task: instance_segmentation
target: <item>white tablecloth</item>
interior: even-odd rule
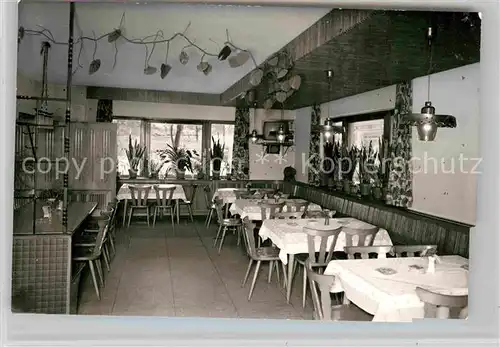
[[[257,221],[262,219],[261,214],[261,209],[259,203],[264,201],[261,199],[237,199],[231,206],[229,210],[233,215],[238,214],[243,218],[247,217],[251,220]],[[308,207],[308,211],[321,211],[321,207],[319,205],[310,203]],[[303,202],[306,200],[298,199],[286,199],[281,201],[299,202]],[[286,205],[283,209],[283,212],[286,212]],[[270,201],[271,202],[275,201],[272,198]]]
[[[270,239],[280,250],[279,256],[283,263],[287,264],[289,254],[299,254],[308,252],[307,239],[307,235],[303,231],[303,227],[309,225],[320,228],[324,225],[324,219],[304,219],[290,220],[275,219],[264,221],[259,231],[259,235],[263,240]],[[373,226],[367,223],[358,220],[354,218],[334,218],[329,220],[329,224],[328,228],[335,227],[348,226],[354,228],[372,228]],[[380,229],[375,238],[374,245],[393,245],[388,233],[385,229]],[[345,234],[341,232],[337,240],[335,247],[335,251],[343,251],[346,244]],[[320,247],[320,240],[318,237],[315,244],[318,251]],[[328,247],[331,243],[334,238],[329,238]],[[355,236],[354,242],[358,242]]]
[[[173,199],[187,200],[184,189],[183,189],[182,185],[176,184],[158,184],[159,188],[165,188],[174,187],[176,188],[173,195]],[[116,197],[119,200],[131,199],[131,194],[127,184],[123,184],[120,189]],[[150,193],[149,191],[148,199],[156,199],[156,193],[151,184],[151,188]],[[146,185],[150,185],[150,184],[136,184],[137,186]]]
[[[236,191],[245,191],[245,189],[239,188],[220,188],[214,193],[213,198],[214,201],[216,197],[222,199],[224,204],[231,204],[235,202],[237,200]]]
[[[328,275],[335,275],[338,280],[331,291],[336,292],[344,291],[348,299],[367,312],[374,315],[374,321],[385,322],[410,322],[414,319],[424,319],[424,306],[416,294],[415,289],[418,286],[445,294],[454,295],[468,295],[468,271],[460,267],[464,264],[468,264],[468,260],[459,256],[441,256],[441,263],[436,263],[435,273],[424,273],[409,268],[410,265],[419,265],[427,270],[428,258],[396,258],[352,260],[338,260],[330,262],[324,273]],[[383,267],[394,269],[397,273],[390,275],[384,275],[375,269]]]

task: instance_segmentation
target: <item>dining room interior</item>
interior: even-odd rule
[[[479,163],[479,83],[481,14],[465,12],[383,11],[339,8],[155,3],[54,3],[20,2],[19,13],[12,278],[12,312],[55,314],[277,319],[343,321],[410,322],[424,318],[467,319],[469,256],[469,233],[476,223],[476,185]]]

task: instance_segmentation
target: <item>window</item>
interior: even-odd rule
[[[113,123],[117,124],[117,169],[120,175],[128,175],[129,165],[128,159],[126,154],[126,150],[129,146],[129,136],[131,136],[133,145],[137,140],[137,143],[141,143],[141,125],[142,121],[134,119],[114,119]]]
[[[213,138],[216,142],[219,141],[221,145],[224,145],[224,157],[221,166],[220,175],[225,176],[231,173],[232,167],[233,141],[234,143],[234,124],[220,124],[212,123],[211,126],[210,133]],[[213,173],[213,165],[211,164],[210,172]],[[210,138],[210,148],[213,144]]]
[[[161,160],[156,151],[166,149],[168,145],[177,148],[188,150],[193,154],[192,162],[193,168],[193,175],[197,174],[199,170],[198,166],[201,162],[203,135],[203,124],[166,123],[152,122],[150,129],[150,161],[158,164]],[[163,166],[159,173],[159,177],[163,177],[168,176],[173,177],[176,173],[173,165],[169,163]]]
[[[383,137],[384,131],[384,121],[383,117],[378,119],[375,119],[348,123],[348,140],[349,146],[354,146],[361,150],[364,147],[368,148],[370,141],[374,152],[378,152],[379,148],[379,140]],[[359,170],[359,161],[354,174],[353,181],[356,185],[360,183]]]

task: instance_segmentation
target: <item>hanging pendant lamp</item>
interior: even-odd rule
[[[432,42],[434,38],[434,32],[432,27],[428,27],[426,36],[429,44],[429,69],[427,79],[428,77],[428,95],[427,100],[419,113],[406,114],[403,119],[410,124],[417,127],[418,137],[420,141],[434,141],[439,127],[456,128],[456,118],[451,115],[436,114],[435,108],[430,100],[430,89],[431,85],[430,82],[432,70]]]
[[[343,132],[342,127],[336,126],[334,124],[334,119],[330,118],[330,109],[328,105],[328,114],[322,126],[320,126],[320,130],[324,138],[325,142],[329,142],[333,140],[334,134],[338,133],[342,134]],[[333,70],[326,70],[326,76],[329,84],[328,87],[329,92],[328,99],[332,96],[330,95],[331,89],[331,82],[334,75]]]

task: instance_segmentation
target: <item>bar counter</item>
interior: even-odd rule
[[[62,225],[60,212],[54,212],[51,219],[39,218],[34,235],[32,230],[33,212],[33,204],[31,203],[20,208],[14,212],[13,248],[12,269],[12,295],[20,298],[23,312],[53,314],[65,314],[76,313],[79,280],[82,268],[73,267],[71,254],[73,236],[79,232],[80,227],[96,208],[97,202],[73,202],[68,205],[68,228],[66,233]],[[35,218],[43,217],[41,206],[37,206]]]

